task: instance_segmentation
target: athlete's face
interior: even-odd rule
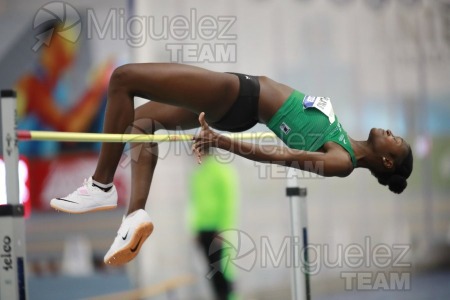
[[[403,161],[409,151],[409,146],[407,142],[402,138],[393,134],[390,130],[386,130],[378,128],[372,128],[369,134],[368,141],[375,153],[380,156],[382,164],[386,168],[390,169],[394,169],[395,165]]]

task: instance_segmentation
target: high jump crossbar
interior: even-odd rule
[[[133,142],[166,142],[193,141],[194,135],[190,134],[116,134],[94,133],[66,132],[44,131],[32,131],[18,130],[16,132],[17,138],[21,141],[53,141],[76,142],[116,142],[120,143]],[[251,139],[265,140],[269,141],[277,136],[270,132],[259,132],[251,133],[245,132],[247,133],[233,133],[229,134],[225,133],[221,135],[236,139],[248,140]]]
[[[25,235],[23,213],[23,207],[19,202],[18,173],[18,159],[19,153],[16,141],[29,141],[33,140],[46,141],[89,142],[164,142],[193,141],[194,135],[187,134],[160,134],[156,135],[138,134],[119,134],[85,133],[42,131],[30,131],[16,130],[16,99],[14,91],[1,91],[0,107],[1,113],[0,132],[5,163],[7,198],[7,204],[0,206],[0,223],[2,230],[0,241],[8,241],[8,260],[11,264],[11,269],[0,269],[0,300],[26,299],[25,242]],[[292,299],[297,300],[310,300],[311,295],[308,268],[308,246],[306,207],[306,188],[299,187],[295,169],[290,168],[288,173],[286,193],[290,200],[291,226],[292,279],[291,283]],[[272,141],[276,136],[270,132],[258,132],[256,133],[242,133],[222,134],[233,139],[257,139],[261,141]]]

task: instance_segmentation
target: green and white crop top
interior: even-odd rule
[[[308,96],[298,91],[294,90],[282,106],[269,121],[267,125],[288,147],[301,150],[310,151],[316,151],[329,141],[336,143],[343,147],[350,155],[354,167],[356,167],[356,158],[346,131],[342,127],[335,115],[329,98]]]

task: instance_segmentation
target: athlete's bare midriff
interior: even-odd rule
[[[269,78],[264,76],[260,76],[259,79],[260,86],[259,109],[259,118],[260,122],[267,123],[271,118],[280,108],[293,91],[291,87],[277,82]]]

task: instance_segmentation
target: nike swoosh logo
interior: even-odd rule
[[[138,242],[136,246],[135,247],[130,249],[131,252],[136,252],[139,246],[142,239],[142,237],[141,237]]]
[[[122,236],[122,239],[125,240],[126,240],[127,236],[129,231],[128,230],[125,236]]]
[[[69,202],[79,204],[78,202],[71,201],[66,199],[60,198],[55,198],[58,200]]]

